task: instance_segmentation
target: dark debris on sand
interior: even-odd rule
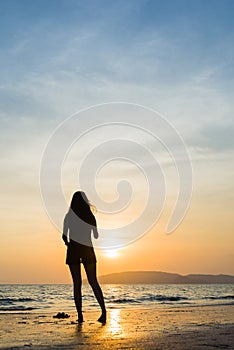
[[[57,315],[54,315],[53,318],[64,319],[68,318],[71,316],[63,312],[58,312]]]

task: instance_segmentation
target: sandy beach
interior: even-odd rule
[[[80,348],[85,349],[184,349],[234,349],[234,305],[225,305],[211,306],[162,307],[158,307],[143,309],[136,308],[120,309],[114,308],[108,310],[108,322],[104,325],[97,323],[98,312],[89,311],[84,313],[85,322],[81,325],[77,325],[75,312],[70,314],[70,319],[54,319],[53,314],[23,313],[9,313],[1,314],[0,321],[0,335],[1,349],[25,349],[29,348],[45,350],[50,349],[76,349]]]

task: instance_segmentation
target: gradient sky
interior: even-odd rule
[[[234,166],[233,162],[234,148],[233,98],[234,84],[234,4],[232,0],[182,1],[135,1],[21,0],[0,1],[0,37],[1,53],[0,57],[1,75],[0,85],[1,183],[1,222],[0,283],[66,283],[71,281],[65,261],[65,249],[58,232],[45,213],[40,194],[39,179],[40,163],[43,151],[50,135],[64,119],[81,109],[97,104],[113,101],[129,102],[143,105],[156,110],[165,116],[177,129],[185,141],[190,153],[194,174],[194,190],[190,208],[183,222],[172,235],[166,235],[164,231],[169,212],[169,206],[154,229],[138,241],[120,250],[115,258],[109,258],[101,251],[97,250],[99,274],[132,270],[157,270],[181,273],[221,273],[234,274],[233,210],[234,198]]]

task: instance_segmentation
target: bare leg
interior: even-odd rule
[[[81,323],[83,322],[82,307],[82,301],[81,288],[82,284],[81,273],[81,269],[80,264],[76,264],[78,265],[69,265],[70,271],[72,276],[73,282],[74,299],[78,315],[78,322]]]
[[[104,323],[106,322],[106,312],[104,300],[102,291],[99,284],[97,280],[96,271],[96,263],[88,263],[90,264],[84,263],[84,267],[87,275],[88,281],[93,290],[93,291],[98,302],[102,310],[102,314],[100,318],[98,320],[99,322]]]

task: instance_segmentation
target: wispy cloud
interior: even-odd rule
[[[214,1],[212,9],[203,2],[197,1],[188,6],[182,1],[170,2],[170,12],[168,9],[169,3],[150,1],[85,2],[69,1],[48,2],[42,1],[29,6],[29,1],[14,2],[14,7],[1,3],[5,19],[2,23],[2,32],[6,33],[2,41],[3,54],[0,60],[2,75],[0,86],[2,151],[2,166],[6,172],[6,176],[12,172],[12,168],[8,168],[9,160],[14,164],[23,164],[36,171],[40,158],[40,153],[50,134],[61,121],[79,109],[98,103],[110,101],[127,101],[139,103],[156,109],[163,114],[175,125],[191,148],[210,149],[210,158],[218,151],[228,151],[233,148],[231,120],[233,115],[232,93],[234,83],[230,76],[229,72],[232,67],[234,27],[230,19],[230,9],[234,5],[229,1],[220,2]],[[25,163],[20,151],[32,154]],[[14,177],[25,171],[19,166]]]

